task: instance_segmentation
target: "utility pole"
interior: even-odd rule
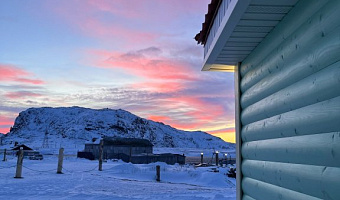
[[[46,129],[45,134],[43,141],[42,148],[49,148],[48,136],[48,132]]]

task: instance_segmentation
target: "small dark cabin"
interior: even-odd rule
[[[150,141],[145,139],[129,138],[108,137],[104,137],[106,138],[103,138],[104,143],[103,150],[103,158],[106,159],[119,158],[125,155],[130,156],[136,154],[152,154],[153,150],[153,146],[151,142]],[[95,142],[85,144],[85,148],[84,152],[88,152],[92,153],[94,157],[93,159],[98,159],[99,157],[99,146],[100,140],[93,141]]]
[[[185,164],[185,156],[177,154],[153,154],[153,145],[150,141],[145,139],[130,138],[106,137],[103,140],[103,159],[120,159],[126,162],[130,162],[136,164],[145,164],[153,162],[164,162],[168,164],[173,164],[177,163],[181,164]],[[99,159],[100,139],[85,144],[85,148],[83,152],[78,152],[77,156],[80,158],[86,158],[92,160]]]

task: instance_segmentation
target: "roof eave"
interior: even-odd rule
[[[218,29],[210,47],[204,59],[202,71],[216,71],[233,72],[237,62],[226,63],[220,64],[216,64],[215,61],[218,56],[220,51],[223,49],[224,45],[227,41],[231,35],[234,29],[245,12],[251,1],[252,0],[235,0],[231,1],[224,17]]]

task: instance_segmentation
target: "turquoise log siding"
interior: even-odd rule
[[[248,56],[247,59],[242,62],[242,66],[243,66],[240,70],[241,76],[243,76],[251,70],[258,66],[263,59],[263,57],[259,57],[256,55],[261,54],[268,55],[272,50],[276,48],[289,36],[306,21],[316,12],[327,2],[326,0],[322,1],[318,0],[308,0],[304,1],[300,1],[295,7],[295,8],[290,11],[288,16],[285,17],[280,23],[279,28],[274,29],[271,34],[267,35],[266,40],[261,42],[258,47],[254,51],[254,53]]]
[[[243,200],[265,199],[271,200],[282,199],[292,200],[318,199],[335,200],[340,199],[340,19],[340,1],[336,0],[324,1],[300,0],[297,4],[280,23],[242,63],[240,67],[240,86],[241,94],[240,98],[241,114],[242,162],[241,167]]]

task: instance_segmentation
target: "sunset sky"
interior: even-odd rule
[[[234,143],[234,106],[233,73],[209,72],[202,72],[203,47],[197,44],[193,38],[200,30],[210,0],[44,0],[1,0],[0,6],[0,132],[7,133],[19,112],[31,107],[54,107],[77,106],[92,108],[100,108],[125,109],[141,117],[166,123],[176,128],[187,130],[202,130]]]

